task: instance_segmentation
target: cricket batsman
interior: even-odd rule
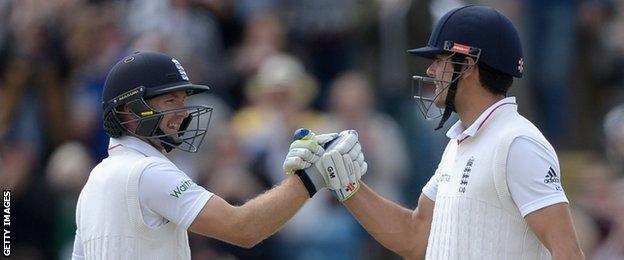
[[[72,259],[190,259],[191,255],[187,235],[187,231],[218,239],[242,247],[252,247],[277,231],[319,190],[329,187],[345,199],[356,191],[357,181],[367,170],[356,131],[344,131],[339,134],[316,135],[305,129],[297,132],[284,163],[288,175],[281,184],[240,206],[233,206],[218,196],[197,185],[164,155],[175,149],[190,152],[197,152],[206,133],[212,108],[203,105],[187,106],[184,101],[189,96],[210,90],[208,86],[192,84],[180,62],[166,54],[151,52],[137,52],[124,58],[112,67],[106,79],[102,99],[104,128],[110,139],[107,158],[94,167],[79,197],[76,212],[76,232]]]
[[[432,117],[434,109],[439,109],[441,118],[438,130],[454,111],[460,119],[445,134],[450,138],[435,173],[423,189],[416,208],[410,210],[383,198],[363,184],[344,204],[361,225],[379,242],[387,248],[408,259],[504,259],[516,260],[527,259],[550,259],[567,260],[584,258],[575,233],[566,196],[562,187],[560,167],[555,150],[538,129],[518,112],[516,98],[506,96],[514,78],[522,77],[524,67],[523,53],[518,32],[510,20],[500,12],[487,6],[465,6],[446,13],[437,23],[425,47],[409,50],[409,53],[432,60],[424,76],[413,76],[419,90],[415,97],[426,117]],[[429,92],[422,90],[427,84],[435,88]],[[431,93],[427,98],[420,94]]]

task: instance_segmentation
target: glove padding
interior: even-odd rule
[[[338,189],[335,189],[336,181],[330,178],[330,187],[334,192],[335,196],[342,202],[344,202],[355,194],[360,188],[360,180],[367,170],[367,163],[365,162],[360,143],[355,138],[355,144],[351,145],[352,139],[344,139],[344,143],[338,143],[335,148],[330,147],[317,164],[322,164],[327,173],[327,176],[332,177],[330,171],[334,171],[334,175],[336,176],[340,186]],[[346,130],[347,133],[344,131],[340,134],[352,134],[357,138],[357,132],[353,130]]]
[[[291,143],[289,151],[283,164],[283,168],[286,174],[289,175],[293,174],[295,171],[307,168],[318,161],[325,151],[326,150],[322,146],[340,136],[336,133],[316,135],[307,129],[300,129],[295,134],[295,138],[299,138]],[[306,135],[301,136],[302,132]]]
[[[328,187],[333,190],[336,190],[346,186],[351,183],[357,182],[366,171],[367,167],[358,138],[356,130],[346,130],[340,133],[340,137],[329,145],[326,153],[322,155],[321,159],[311,168],[316,168],[323,173],[322,175]]]
[[[360,179],[367,170],[367,163],[365,162],[360,143],[357,139],[357,133],[353,130],[347,130],[340,133],[340,137],[328,145],[326,153],[322,155],[320,160],[312,165],[312,167],[305,169],[306,173],[309,172],[308,176],[322,176],[327,187],[333,190],[336,197],[342,202],[346,201],[358,191],[360,187]]]
[[[356,192],[359,188],[359,180],[366,171],[367,167],[358,139],[357,131],[353,130],[347,130],[343,131],[339,134],[334,133],[332,134],[316,135],[307,129],[300,129],[295,132],[295,140],[291,145],[287,156],[283,166],[286,173],[291,174],[295,172],[301,178],[311,197],[320,189],[327,187],[335,191],[336,196],[342,201],[346,200]]]

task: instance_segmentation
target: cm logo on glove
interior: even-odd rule
[[[327,171],[329,174],[330,178],[332,178],[332,179],[336,177],[336,175],[332,166],[328,166],[330,167],[327,167]]]

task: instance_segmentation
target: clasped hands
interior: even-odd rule
[[[319,190],[326,188],[333,190],[337,198],[341,201],[345,201],[351,197],[359,190],[360,184],[359,180],[366,172],[368,166],[366,162],[358,138],[358,133],[354,130],[345,130],[340,133],[323,134],[317,135],[308,129],[303,128],[296,131],[294,135],[294,140],[291,144],[287,155],[283,165],[284,170],[287,175],[296,174],[303,182],[311,197]]]

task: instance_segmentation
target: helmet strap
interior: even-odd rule
[[[436,130],[442,129],[445,123],[449,118],[452,112],[456,112],[455,103],[455,98],[459,80],[462,75],[462,65],[463,67],[462,61],[466,58],[462,55],[454,55],[450,58],[454,61],[453,69],[454,69],[453,75],[457,75],[457,79],[452,79],[449,87],[447,90],[447,95],[445,101],[445,108],[441,119],[438,125],[435,129]]]

